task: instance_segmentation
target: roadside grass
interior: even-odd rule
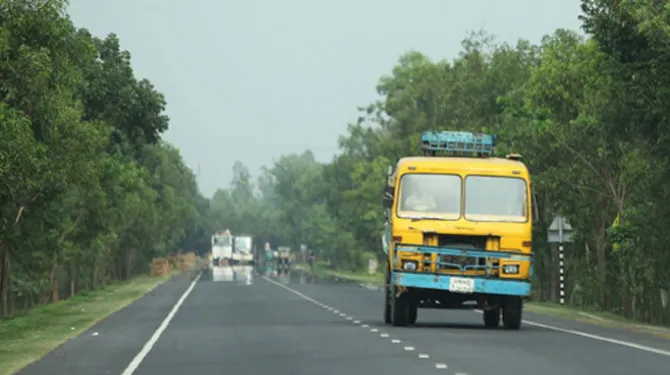
[[[622,317],[612,313],[570,307],[548,302],[529,302],[524,305],[526,311],[584,323],[592,324],[606,327],[624,329],[629,331],[650,334],[664,338],[670,339],[670,327],[655,326],[643,324],[633,320]],[[373,275],[360,271],[332,270],[322,265],[318,265],[316,271],[318,276],[333,277],[349,280],[354,282],[371,284],[378,287],[383,285],[383,274],[379,272]]]
[[[152,278],[148,276],[141,276],[127,282],[115,283],[99,290],[84,292],[66,300],[35,308],[22,315],[0,322],[0,375],[9,375],[14,374],[27,365],[41,358],[66,341],[77,336],[98,322],[117,311],[123,308],[164,282],[178,272],[174,272],[168,276]]]
[[[375,286],[383,286],[383,275],[381,272],[371,275],[364,271],[335,270],[330,269],[326,266],[318,263],[315,269],[317,276],[323,277],[337,278],[365,284],[371,284]]]

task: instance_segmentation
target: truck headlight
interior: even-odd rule
[[[518,274],[519,272],[519,265],[509,264],[508,265],[504,265],[502,269],[503,270],[503,274]]]
[[[403,264],[403,269],[409,271],[415,271],[417,268],[417,262],[415,261],[405,261]]]

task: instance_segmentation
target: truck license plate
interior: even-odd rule
[[[465,278],[451,277],[449,284],[449,291],[453,293],[458,293],[471,294],[474,292],[475,280],[470,278]]]

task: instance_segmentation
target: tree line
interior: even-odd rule
[[[129,53],[121,49],[119,40],[113,33],[102,39],[94,37],[85,29],[75,27],[67,15],[65,0],[1,0],[0,5],[0,318],[146,272],[152,258],[196,246],[204,235],[202,224],[209,203],[198,191],[193,172],[185,165],[178,150],[160,139],[170,123],[164,112],[166,100],[148,80],[135,78]]]
[[[256,234],[258,240],[297,247],[303,242],[336,267],[361,268],[366,258],[380,256],[383,219],[381,197],[387,166],[404,156],[419,154],[418,141],[422,131],[440,129],[483,131],[499,135],[498,153],[519,152],[532,172],[541,221],[534,229],[535,275],[533,280],[536,300],[555,300],[558,288],[558,258],[556,248],[547,242],[547,229],[555,215],[566,216],[573,228],[573,242],[565,249],[568,304],[609,311],[647,322],[669,324],[670,256],[663,233],[670,225],[670,168],[670,44],[669,9],[659,0],[583,0],[581,19],[586,37],[575,31],[560,29],[544,37],[538,46],[522,39],[513,44],[501,43],[485,32],[471,33],[462,43],[462,52],[453,60],[433,61],[417,50],[403,54],[391,72],[381,77],[376,88],[382,98],[359,108],[358,121],[348,125],[348,134],[339,139],[340,151],[330,163],[318,163],[310,151],[282,156],[270,167],[264,168],[255,182],[242,162],[235,163],[232,187],[219,190],[212,199],[208,216],[213,225]]]

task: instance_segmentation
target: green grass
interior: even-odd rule
[[[531,312],[591,324],[607,327],[623,329],[636,332],[646,333],[665,338],[670,339],[670,328],[647,325],[610,313],[590,310],[584,310],[572,307],[565,306],[561,306],[555,303],[543,302],[530,302],[525,305],[525,310]],[[366,272],[360,271],[355,271],[331,270],[322,265],[318,265],[316,271],[318,275],[323,276],[336,277],[349,280],[353,282],[368,283],[377,286],[383,286],[383,274],[380,272],[374,275],[370,275]]]
[[[330,269],[323,265],[317,265],[316,269],[316,273],[318,276],[335,277],[342,279],[349,280],[353,282],[364,283],[368,283],[377,286],[383,285],[383,275],[381,272],[371,275],[364,271],[333,270]]]
[[[0,375],[7,375],[14,374],[27,365],[39,359],[63,343],[81,333],[106,317],[128,305],[158,285],[166,281],[170,277],[151,278],[147,276],[142,276],[128,282],[113,284],[103,289],[83,293],[72,298],[36,308],[21,316],[6,320],[0,322]]]

